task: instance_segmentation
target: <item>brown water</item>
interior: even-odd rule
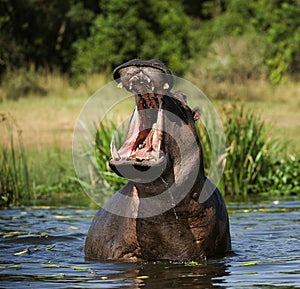
[[[93,262],[85,260],[83,250],[85,236],[95,211],[78,208],[53,208],[37,207],[15,208],[1,211],[0,224],[0,288],[136,288],[265,288],[300,288],[300,200],[295,200],[290,202],[279,202],[257,205],[234,204],[229,206],[234,255],[225,258],[209,260],[200,264],[159,262],[131,263]]]

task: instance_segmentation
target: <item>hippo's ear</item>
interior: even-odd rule
[[[199,108],[197,107],[195,108],[194,108],[192,112],[193,114],[194,121],[196,121],[200,119],[201,112]]]

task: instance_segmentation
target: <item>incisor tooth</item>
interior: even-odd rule
[[[112,157],[112,158],[116,160],[120,160],[121,158],[117,150],[113,140],[112,140],[110,144],[110,149]]]

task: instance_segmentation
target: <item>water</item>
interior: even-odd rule
[[[85,260],[83,252],[84,239],[90,223],[96,211],[76,208],[15,208],[1,211],[0,224],[0,288],[7,288],[146,288],[264,288],[300,288],[300,201],[293,201],[258,205],[233,204],[229,206],[233,250],[235,254],[226,258],[209,260],[200,264],[192,264],[159,262],[131,263],[93,262]]]

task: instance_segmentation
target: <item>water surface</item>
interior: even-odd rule
[[[64,208],[30,207],[1,210],[0,221],[0,288],[7,288],[154,288],[239,288],[300,288],[300,201],[295,200],[290,202],[276,202],[257,205],[234,204],[229,206],[233,250],[235,254],[226,258],[207,260],[200,264],[159,262],[131,263],[93,262],[85,260],[83,252],[84,240],[92,218],[96,211],[79,208]]]

